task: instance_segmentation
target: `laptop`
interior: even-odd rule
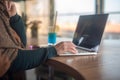
[[[108,14],[96,14],[94,15],[83,15],[79,17],[78,23],[75,31],[74,34],[72,42],[77,46],[76,48],[78,51],[79,52],[75,54],[68,52],[63,53],[65,54],[59,54],[60,56],[73,55],[93,55],[97,54],[99,49],[102,38],[104,31],[108,16]]]

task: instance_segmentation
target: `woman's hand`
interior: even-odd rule
[[[15,2],[9,1],[5,1],[5,4],[10,17],[15,16],[17,12],[16,7],[14,3]]]
[[[61,42],[55,45],[55,47],[57,51],[58,55],[61,54],[65,53],[66,52],[70,52],[74,54],[75,53],[77,53],[77,51],[75,47],[76,47],[72,42],[68,41],[63,41],[65,42]]]
[[[0,77],[1,77],[6,73],[10,66],[10,62],[11,63],[8,57],[4,54],[1,54],[0,52]]]

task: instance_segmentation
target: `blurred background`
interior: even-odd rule
[[[95,14],[104,13],[108,13],[110,14],[107,22],[104,37],[104,39],[120,39],[120,0],[15,0],[15,3],[17,7],[18,14],[21,15],[25,23],[26,27],[26,32],[28,40],[28,44],[30,40],[28,39],[34,39],[39,41],[39,42],[35,44],[39,44],[43,43],[43,44],[47,42],[47,39],[48,27],[53,25],[54,15],[55,15],[55,11],[58,11],[57,24],[56,28],[57,32],[57,36],[60,37],[73,37],[74,32],[78,21],[79,16],[82,15]]]

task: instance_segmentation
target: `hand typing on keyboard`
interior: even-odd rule
[[[76,50],[76,46],[70,41],[63,41],[65,42],[61,42],[55,45],[56,50],[58,55],[61,54],[66,53],[64,52],[69,52],[73,54],[75,54],[79,51]]]

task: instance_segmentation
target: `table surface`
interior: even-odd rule
[[[77,80],[120,80],[120,40],[103,40],[105,41],[101,42],[101,47],[100,45],[99,53],[95,56],[96,55],[86,56],[71,56],[59,57],[55,57],[51,59],[50,58],[47,62],[47,64],[51,66],[56,70],[64,72],[72,76]]]

